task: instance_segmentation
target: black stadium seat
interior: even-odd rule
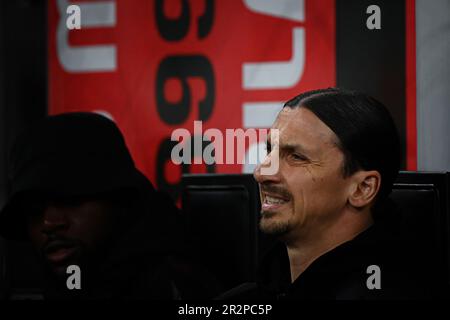
[[[183,175],[183,182],[182,205],[186,216],[188,232],[191,238],[191,244],[194,249],[193,255],[217,277],[224,291],[245,282],[254,282],[258,255],[258,231],[259,197],[257,185],[251,175],[223,175],[203,174],[201,175]]]
[[[1,300],[5,299],[7,290],[6,266],[6,248],[4,240],[0,237],[0,300]]]
[[[434,277],[441,282],[448,288],[450,287],[450,220],[450,182],[449,173],[431,172],[400,172],[399,176],[393,190],[391,197],[400,209],[402,214],[401,234],[401,238],[405,243],[404,247],[410,249],[410,254],[417,256],[417,262],[423,271],[429,273],[430,279]]]

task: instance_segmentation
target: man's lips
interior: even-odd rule
[[[284,205],[289,202],[289,198],[287,197],[272,193],[262,192],[262,211],[275,211],[277,210]]]
[[[78,247],[73,244],[60,241],[55,241],[50,243],[45,247],[44,252],[45,256],[50,263],[56,264],[61,263],[65,261],[74,256],[77,251]]]

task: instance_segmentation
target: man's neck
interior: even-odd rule
[[[373,221],[370,214],[363,214],[363,212],[358,212],[356,217],[349,213],[331,225],[316,232],[311,232],[311,236],[302,237],[286,242],[287,249],[290,262],[291,278],[291,282],[294,282],[316,259],[344,243],[352,239],[372,225]]]

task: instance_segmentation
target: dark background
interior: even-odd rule
[[[47,112],[47,71],[46,12],[46,0],[9,0],[0,2],[0,207],[4,204],[8,192],[7,175],[7,162],[8,152],[18,133],[37,119],[44,117]],[[0,237],[0,251],[5,251],[10,264],[23,268],[8,268],[8,273],[5,278],[9,280],[17,287],[25,288],[31,284],[36,283],[36,268],[31,249],[26,244],[11,242],[3,243]],[[0,280],[0,300],[6,284]],[[0,272],[4,272],[2,266],[2,252],[0,252]]]
[[[364,92],[376,98],[388,107],[395,120],[400,136],[403,148],[403,154],[405,154],[406,138],[406,42],[405,17],[405,0],[380,1],[358,0],[336,0],[336,48],[337,86],[345,88]],[[370,30],[361,26],[365,26],[368,14],[361,14],[366,12],[366,7],[376,3],[381,8],[381,30]],[[405,157],[403,157],[402,168],[406,167]]]

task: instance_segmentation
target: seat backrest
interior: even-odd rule
[[[403,247],[410,251],[409,253],[417,257],[417,263],[422,270],[430,273],[430,277],[434,277],[448,286],[450,285],[450,254],[449,250],[450,246],[449,235],[450,228],[449,221],[450,214],[449,205],[449,173],[406,172],[401,172],[397,181],[394,186],[391,197],[400,209],[402,218],[401,223],[401,239],[404,243]]]
[[[7,282],[8,280],[6,274],[6,247],[4,239],[0,237],[0,300],[2,300],[6,298],[7,286]]]
[[[259,197],[256,183],[251,175],[210,175],[183,175],[183,186],[182,203],[183,211],[186,215],[188,235],[190,239],[194,257],[216,276],[225,291],[244,282],[250,282],[255,280],[258,256],[258,231]]]
[[[409,254],[417,257],[417,263],[432,264],[436,266],[438,265],[442,267],[444,263],[444,255],[441,254],[443,249],[442,234],[439,230],[439,210],[437,192],[432,188],[424,186],[407,186],[402,188],[397,188],[393,190],[391,197],[399,208],[401,213],[400,236],[401,246],[404,250],[408,250]]]

